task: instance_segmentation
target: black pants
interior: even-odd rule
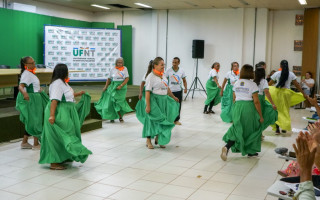
[[[179,100],[180,105],[179,110],[179,114],[175,120],[175,121],[179,121],[180,119],[181,106],[182,102],[183,95],[183,91],[182,90],[177,92],[172,92],[174,96],[178,98]]]

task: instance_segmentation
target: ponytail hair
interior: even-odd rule
[[[259,87],[261,80],[265,78],[265,72],[264,68],[261,67],[260,69],[259,67],[257,68],[258,63],[256,66],[256,67],[254,79],[254,81]]]
[[[287,81],[289,76],[289,72],[288,61],[286,60],[282,60],[280,64],[281,70],[282,68],[281,75],[279,81],[279,82],[276,86],[277,88],[281,88],[285,86],[286,81]]]
[[[148,75],[152,72],[153,66],[153,60],[150,60],[148,67],[147,73],[146,73],[145,77],[146,79]]]
[[[20,76],[25,70],[25,66],[27,62],[27,60],[31,58],[30,56],[25,56],[27,57],[22,57],[20,60],[20,65],[21,71]]]

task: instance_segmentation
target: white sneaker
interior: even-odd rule
[[[226,161],[227,159],[228,149],[224,146],[222,149],[221,155],[220,156],[223,161]]]

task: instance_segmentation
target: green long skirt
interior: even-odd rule
[[[141,123],[144,125],[142,135],[143,138],[150,137],[152,138],[158,135],[158,143],[161,145],[165,145],[169,143],[171,138],[171,130],[175,127],[174,121],[179,113],[179,103],[167,95],[157,95],[151,93],[150,98],[150,105],[151,109],[150,113],[146,114],[143,122]]]
[[[75,161],[79,162],[84,163],[92,152],[82,145],[81,140],[81,132],[80,130],[82,123],[80,118],[85,118],[91,110],[86,106],[89,100],[87,94],[82,96],[82,98],[78,105],[72,102],[59,102],[56,109],[55,116],[55,121],[53,125],[50,124],[48,120],[50,116],[50,110],[51,102],[49,102],[46,108],[44,116],[44,127],[41,140],[40,160],[39,161],[40,164],[51,163],[61,163],[65,161]]]
[[[243,156],[249,154],[253,154],[261,151],[261,135],[262,133],[261,128],[260,117],[254,105],[253,101],[236,101],[232,108],[232,115],[233,123],[224,136],[223,139],[226,143],[230,140],[235,141],[235,144],[231,148],[232,152],[241,152]]]
[[[145,120],[146,113],[145,108],[146,108],[145,95],[145,88],[144,88],[142,93],[142,97],[141,100],[138,101],[135,108],[136,114],[137,119],[143,124]]]
[[[264,119],[264,121],[261,125],[261,130],[263,131],[269,126],[275,124],[275,123],[278,119],[278,113],[277,111],[273,109],[272,105],[266,100],[265,95],[259,95],[259,99],[261,107],[262,114]]]
[[[278,113],[278,119],[275,123],[283,130],[285,130],[290,131],[291,129],[290,107],[298,104],[304,101],[305,99],[302,93],[297,93],[289,89],[285,88],[277,88],[273,86],[269,86],[269,91],[274,102],[277,107]],[[276,124],[272,125],[273,129],[273,130],[277,130],[275,125]]]
[[[49,99],[48,95],[44,92],[36,93],[28,93],[29,97],[29,101],[25,100],[24,99],[23,95],[19,92],[16,102],[16,108],[20,113],[20,121],[25,125],[25,129],[27,132],[29,134],[40,139],[42,133],[43,127],[43,121],[44,111]]]
[[[233,87],[232,85],[228,83],[223,93],[223,97],[221,99],[221,112],[220,116],[222,120],[223,121],[229,123],[233,122],[232,121],[232,113],[231,111],[233,103]]]
[[[207,98],[205,102],[205,105],[209,105],[214,99],[214,103],[213,106],[215,106],[221,102],[221,98],[220,93],[221,89],[217,87],[217,84],[213,81],[209,79],[206,84],[207,96]]]
[[[118,113],[119,111],[122,117],[125,113],[131,112],[133,111],[129,105],[126,100],[127,86],[127,85],[123,86],[120,90],[115,89],[124,82],[120,81],[112,81],[107,90],[103,92],[101,97],[98,102],[95,103],[95,107],[98,113],[101,115],[102,119],[106,119],[110,120],[119,119],[120,117]]]

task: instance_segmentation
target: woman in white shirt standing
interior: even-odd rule
[[[98,102],[95,103],[95,107],[97,111],[103,119],[111,120],[113,123],[115,119],[119,119],[120,122],[124,122],[123,117],[124,114],[133,111],[129,105],[126,100],[127,86],[129,79],[129,74],[127,69],[124,65],[124,61],[122,57],[115,60],[115,67],[111,70],[105,86],[101,97]]]
[[[223,139],[227,144],[222,148],[221,159],[226,161],[229,150],[231,147],[232,152],[241,152],[243,156],[248,155],[249,157],[253,156],[257,156],[261,149],[261,124],[264,120],[262,115],[261,108],[258,95],[259,89],[256,83],[250,80],[254,78],[253,66],[249,65],[244,65],[241,70],[240,74],[240,78],[234,85],[233,89],[235,102],[232,108],[232,115],[233,123],[232,125],[224,136]]]
[[[145,107],[146,115],[143,124],[144,125],[142,135],[143,138],[147,138],[146,144],[149,149],[153,149],[154,148],[150,140],[155,137],[155,145],[159,144],[161,148],[165,148],[164,144],[165,145],[169,143],[171,138],[171,131],[175,125],[174,122],[179,113],[179,99],[173,95],[168,85],[168,81],[164,75],[164,60],[160,57],[156,57],[153,62],[153,69],[151,73],[147,76],[145,86],[145,93],[146,109]]]
[[[264,131],[268,126],[272,125],[277,121],[278,117],[278,113],[276,110],[277,108],[274,103],[270,94],[269,90],[269,86],[267,81],[265,78],[265,68],[259,62],[256,66],[254,81],[257,85],[259,89],[259,93],[258,94],[261,107],[261,111],[264,119],[264,121],[262,124],[262,131]],[[269,101],[269,103],[266,99],[266,96]]]
[[[231,65],[231,71],[230,71],[227,73],[223,82],[220,94],[221,97],[222,95],[221,102],[221,112],[220,116],[222,120],[223,121],[228,123],[232,122],[232,114],[231,110],[233,103],[233,86],[239,79],[239,64],[236,62],[232,62]],[[224,88],[226,84],[227,82],[227,85],[225,89]]]
[[[272,98],[278,110],[278,120],[274,126],[273,124],[273,130],[275,130],[276,134],[280,134],[280,128],[282,129],[282,133],[286,133],[286,131],[291,131],[291,120],[289,112],[290,111],[290,107],[300,103],[306,99],[304,97],[305,95],[302,89],[296,79],[297,78],[294,73],[289,71],[288,61],[282,60],[280,64],[280,71],[276,72],[271,76],[271,80],[269,83],[270,88],[269,89]],[[301,93],[297,93],[291,90],[290,86],[292,82],[294,85]],[[276,87],[272,86],[275,82],[277,83]]]
[[[219,78],[218,73],[220,68],[220,64],[217,62],[216,62],[212,65],[212,69],[209,73],[209,76],[207,82],[206,81],[207,98],[205,102],[204,113],[204,114],[215,113],[212,109],[213,107],[221,102],[221,97],[220,95],[221,87],[219,84],[218,80]],[[208,109],[209,106],[209,111]]]
[[[145,110],[146,106],[145,97],[145,85],[147,76],[151,73],[152,73],[153,67],[153,61],[152,59],[149,63],[148,67],[147,72],[143,75],[142,80],[140,85],[139,100],[137,103],[135,108],[136,112],[136,116],[138,120],[142,123],[144,123],[145,118],[146,114]]]
[[[20,120],[25,126],[25,132],[23,140],[21,144],[21,149],[36,149],[40,150],[40,145],[37,139],[40,139],[43,128],[43,117],[45,108],[49,100],[49,98],[46,93],[42,92],[40,86],[40,82],[35,72],[36,71],[35,62],[33,58],[28,56],[28,57],[21,58],[20,65],[21,63],[21,76],[19,86],[19,93],[17,97],[16,104],[16,108],[20,113]],[[28,144],[28,136],[32,135],[34,139],[34,145]]]
[[[311,88],[315,87],[314,86],[314,79],[312,79],[312,73],[310,72],[306,72],[305,79],[303,79],[301,80],[302,86],[302,88],[305,94],[309,96],[311,95]]]
[[[89,95],[83,91],[78,93],[74,93],[73,89],[69,86],[68,69],[65,64],[59,64],[55,66],[53,73],[52,80],[49,89],[50,101],[45,109],[44,120],[44,126],[41,141],[40,159],[39,162],[41,164],[50,163],[50,169],[57,170],[63,170],[67,168],[60,163],[71,161],[75,161],[84,163],[88,157],[92,152],[82,145],[81,140],[81,131],[80,129],[85,118],[90,113],[90,101],[91,99]],[[74,97],[82,95],[81,101],[76,106]]]
[[[169,87],[175,97],[176,96],[179,100],[180,106],[179,110],[179,114],[175,120],[174,122],[176,125],[180,125],[182,124],[178,121],[180,120],[181,107],[183,95],[183,91],[182,84],[183,82],[184,88],[184,93],[187,93],[187,84],[185,72],[180,66],[179,68],[180,60],[178,57],[174,57],[172,63],[172,68],[168,68],[165,73],[166,78],[167,78],[169,83]]]

